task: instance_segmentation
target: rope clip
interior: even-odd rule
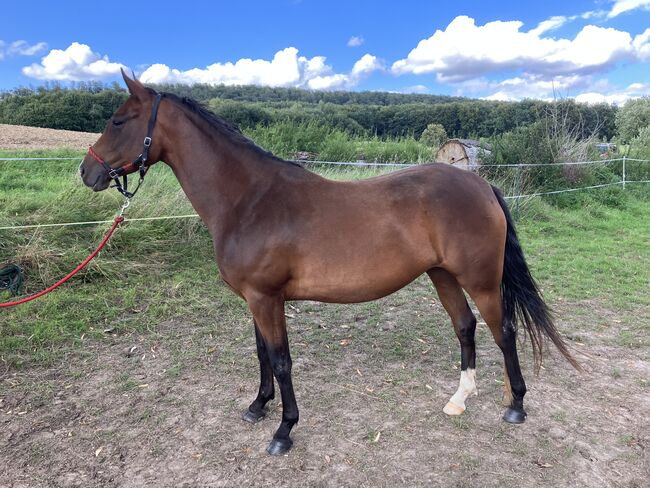
[[[117,215],[117,217],[122,217],[125,211],[130,205],[131,200],[130,199],[129,197],[125,197],[125,199]]]

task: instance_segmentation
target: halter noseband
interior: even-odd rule
[[[163,94],[157,93],[153,104],[146,135],[143,141],[143,149],[140,155],[131,162],[126,163],[119,167],[113,168],[90,146],[87,153],[97,162],[103,166],[106,171],[108,176],[115,182],[112,187],[117,189],[124,197],[129,198],[133,197],[137,192],[148,170],[147,162],[150,148],[152,141],[152,136],[156,121],[159,105]],[[133,192],[128,192],[128,175],[139,170],[140,179],[136,188]],[[122,182],[120,182],[120,177],[122,177]]]

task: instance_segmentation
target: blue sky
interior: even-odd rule
[[[120,66],[131,69],[146,82],[253,84],[327,90],[341,89],[431,93],[508,100],[531,98],[574,97],[580,101],[622,103],[627,99],[650,94],[650,0],[606,0],[525,2],[517,1],[413,1],[317,0],[157,2],[120,1],[104,2],[56,2],[36,0],[25,4],[13,1],[3,5],[0,21],[0,89],[39,85],[48,81],[117,80]]]

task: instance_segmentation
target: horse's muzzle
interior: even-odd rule
[[[79,169],[79,174],[83,184],[96,192],[102,191],[106,189],[110,186],[110,180],[104,172],[92,165],[89,168],[84,158],[80,164]]]

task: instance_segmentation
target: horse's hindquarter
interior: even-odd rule
[[[303,211],[298,210],[295,215],[289,281],[284,292],[289,299],[312,299],[330,302],[355,302],[377,299],[401,288],[431,268],[450,261],[465,259],[458,251],[458,246],[466,246],[468,242],[460,242],[469,230],[489,237],[492,232],[490,214],[493,210],[490,205],[491,190],[484,181],[454,168],[440,168],[434,165],[399,172],[381,177],[353,182],[322,182],[303,194]]]

